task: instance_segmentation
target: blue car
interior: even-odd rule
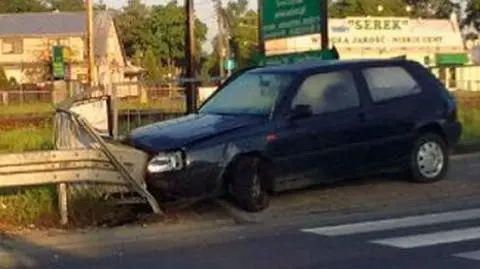
[[[194,113],[177,119],[151,124],[132,131],[127,140],[129,144],[150,154],[146,177],[148,188],[154,193],[170,199],[198,198],[231,195],[239,207],[249,212],[258,212],[269,206],[269,195],[282,191],[306,187],[330,181],[389,172],[405,173],[411,180],[424,183],[434,182],[444,179],[449,166],[449,151],[458,141],[463,128],[457,119],[457,107],[454,99],[441,82],[419,63],[402,59],[377,59],[371,60],[314,61],[295,64],[248,69],[231,77]]]

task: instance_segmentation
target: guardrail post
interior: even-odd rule
[[[60,183],[57,188],[59,204],[60,219],[61,225],[65,226],[66,225],[68,224],[68,197],[67,184],[65,183]]]

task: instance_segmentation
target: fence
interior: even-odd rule
[[[112,88],[112,93],[117,96],[116,106],[118,109],[118,134],[123,135],[135,128],[140,126],[159,121],[175,118],[185,114],[187,110],[186,105],[185,87],[183,87],[185,80],[171,81],[144,81],[114,84]],[[213,78],[208,80],[199,80],[192,82],[196,84],[197,106],[201,104],[217,87],[220,80],[219,78]]]
[[[466,65],[464,66],[443,66],[431,67],[430,70],[452,91],[480,91],[480,65]]]

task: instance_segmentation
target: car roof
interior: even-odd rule
[[[321,67],[326,69],[336,67],[345,67],[343,68],[356,67],[371,64],[386,64],[396,64],[410,62],[410,60],[391,58],[393,59],[363,59],[341,60],[311,60],[305,61],[298,63],[277,65],[254,68],[248,72],[273,72],[298,73],[302,73],[320,69]]]

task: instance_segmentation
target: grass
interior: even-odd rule
[[[51,185],[44,186],[38,186],[26,188],[16,188],[0,189],[0,223],[18,226],[28,226],[33,225],[37,227],[49,227],[57,225],[58,223],[57,203],[55,186]]]
[[[18,104],[6,105],[0,106],[0,116],[13,116],[25,114],[44,114],[51,113],[54,111],[53,107],[51,103],[26,103],[22,104]]]
[[[53,149],[54,146],[53,141],[52,129],[48,124],[40,128],[38,127],[28,127],[7,131],[0,131],[0,153],[11,152],[20,152],[38,150],[46,150]]]
[[[136,100],[123,100],[118,103],[119,110],[151,109],[153,109],[168,112],[182,112],[186,110],[185,101],[181,98],[175,99],[171,99],[163,98],[147,103],[141,103]],[[0,106],[0,116],[6,117],[13,116],[33,114],[37,115],[54,113],[54,109],[51,103],[26,103],[22,104],[14,104],[10,105]]]
[[[470,109],[460,109],[458,113],[459,120],[462,122],[463,126],[461,141],[469,143],[472,142],[480,142],[480,108],[472,108]]]

